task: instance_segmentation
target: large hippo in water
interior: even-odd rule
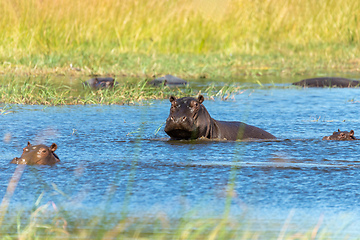
[[[107,88],[111,88],[114,86],[115,82],[114,78],[108,77],[97,77],[88,80],[84,82],[83,83],[84,86],[87,86],[98,89]]]
[[[354,136],[354,132],[352,129],[350,132],[344,131],[340,131],[340,129],[337,130],[339,131],[333,133],[331,136],[324,136],[322,140],[352,140],[356,140],[358,139]]]
[[[357,87],[360,85],[360,81],[353,80],[345,78],[335,77],[318,77],[320,78],[315,78],[305,79],[291,84],[296,85],[303,87],[335,87],[344,88]]]
[[[164,77],[156,78],[149,82],[149,84],[156,86],[162,85],[167,86],[177,86],[186,85],[187,83],[187,81],[177,77],[170,75],[165,75]]]
[[[170,98],[171,105],[170,114],[166,121],[165,132],[173,139],[195,139],[199,138],[218,139],[229,140],[233,141],[239,139],[276,139],[276,137],[269,133],[259,128],[240,122],[219,121],[212,118],[203,104],[204,98],[201,94],[197,99],[190,97],[185,97],[178,99],[172,95]]]
[[[18,164],[41,165],[52,165],[58,162],[60,162],[59,157],[54,153],[57,148],[57,146],[54,142],[49,148],[45,145],[39,144],[41,145],[32,145],[29,141],[28,144],[24,149],[23,147],[23,152],[20,158],[15,157],[11,162],[11,163]]]

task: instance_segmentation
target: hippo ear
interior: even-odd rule
[[[350,136],[353,136],[354,134],[354,130],[351,130],[350,132]]]
[[[203,95],[199,95],[198,98],[198,102],[199,100],[200,104],[204,101],[204,99]]]
[[[28,140],[28,145],[26,146],[31,146],[31,144]]]
[[[341,132],[339,128],[338,131],[339,132]]]
[[[170,101],[171,102],[172,102],[176,100],[176,97],[172,96],[171,95],[169,99]]]
[[[55,143],[54,143],[49,147],[51,148],[49,148],[51,152],[55,152],[57,148],[57,144]]]

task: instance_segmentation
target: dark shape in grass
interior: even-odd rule
[[[20,158],[15,157],[10,163],[18,164],[39,165],[52,165],[60,161],[59,157],[54,153],[57,148],[57,146],[54,142],[50,147],[46,147],[48,146],[42,144],[38,145],[32,145],[29,141],[28,144],[24,149],[23,147],[23,152]]]
[[[321,140],[336,140],[340,141],[347,140],[357,140],[357,139],[354,135],[354,130],[349,131],[351,132],[344,131],[340,131],[340,129],[337,130],[339,131],[333,133],[331,136],[326,136]]]
[[[88,80],[84,82],[83,81],[84,86],[87,86],[98,89],[106,88],[110,88],[114,87],[114,84],[116,84],[114,78],[108,77],[97,77]]]
[[[315,78],[305,79],[291,84],[303,87],[335,87],[342,88],[359,87],[360,83],[360,81],[353,80],[345,78],[335,77],[322,77],[318,78]]]
[[[190,97],[185,97],[177,99],[173,96],[170,97],[171,107],[169,116],[166,121],[165,132],[173,139],[195,139],[202,138],[227,140],[234,141],[238,139],[276,139],[276,137],[269,133],[259,128],[241,122],[233,121],[232,122],[226,121],[218,121],[212,118],[203,104],[204,98],[201,94],[197,99]]]
[[[166,75],[163,77],[157,78],[149,82],[149,84],[156,86],[162,85],[171,87],[172,86],[177,86],[186,85],[188,84],[186,80],[170,75]]]

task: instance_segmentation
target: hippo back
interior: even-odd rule
[[[355,87],[359,86],[360,82],[358,81],[353,80],[345,78],[335,77],[318,77],[320,78],[315,78],[305,79],[291,84],[303,87],[335,87],[344,88]]]
[[[276,137],[260,128],[240,122],[236,122],[220,121],[214,120],[214,125],[217,129],[213,134],[213,138],[225,139],[229,140],[246,139],[276,139]]]

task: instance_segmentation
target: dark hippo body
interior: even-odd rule
[[[358,139],[354,136],[354,132],[352,129],[350,132],[344,131],[340,131],[340,129],[337,130],[339,131],[333,133],[331,136],[326,136],[321,140],[340,140],[338,141],[347,140],[356,140]]]
[[[54,153],[57,148],[57,146],[54,142],[49,148],[45,145],[39,144],[41,145],[32,145],[29,141],[28,144],[23,150],[23,152],[20,158],[14,158],[11,162],[11,163],[18,164],[41,165],[52,165],[58,162],[60,162],[59,157]]]
[[[187,81],[177,77],[170,75],[166,75],[163,77],[157,78],[149,82],[149,84],[156,86],[162,85],[167,86],[177,86],[186,85],[187,83]]]
[[[178,99],[172,96],[170,98],[171,105],[170,114],[166,121],[165,132],[173,139],[195,139],[199,138],[218,139],[229,140],[233,141],[239,139],[276,139],[276,137],[269,133],[259,128],[239,122],[218,121],[212,118],[202,103],[205,99],[201,94],[197,99],[190,97],[186,97]]]
[[[345,78],[333,77],[322,77],[318,78],[314,78],[306,79],[291,84],[296,85],[303,87],[335,87],[344,88],[357,87],[360,85],[360,81],[357,81]]]
[[[114,86],[115,82],[114,78],[108,77],[103,77],[99,78],[93,78],[88,80],[84,82],[83,81],[84,86],[87,86],[98,89],[105,88],[112,88]]]

